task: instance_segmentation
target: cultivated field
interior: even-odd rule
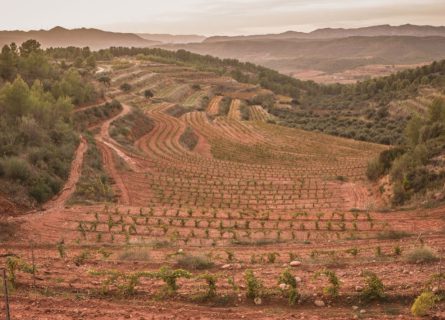
[[[440,269],[445,246],[445,207],[394,211],[383,209],[379,191],[367,181],[365,174],[368,160],[387,147],[379,145],[278,126],[269,121],[274,118],[261,106],[248,104],[250,99],[264,93],[263,89],[186,67],[133,60],[129,67],[111,71],[111,86],[106,88],[109,97],[122,102],[122,108],[105,119],[92,123],[89,128],[100,151],[105,170],[112,180],[116,202],[80,204],[69,202],[83,173],[82,164],[89,143],[82,139],[73,162],[70,179],[60,195],[45,205],[45,209],[8,221],[18,229],[13,239],[0,245],[0,263],[16,270],[15,288],[11,288],[11,313],[15,319],[411,319],[410,307],[415,298]],[[424,264],[413,254],[431,247],[434,256]],[[381,296],[374,296],[375,282],[368,272],[373,272],[384,284],[384,292],[377,290]],[[111,134],[121,119],[126,119],[119,142]],[[145,122],[128,119],[136,110],[146,117]],[[248,120],[242,120],[240,106],[247,105]],[[119,89],[123,82],[132,85],[128,93]],[[153,98],[143,97],[146,90],[152,90]],[[434,311],[438,317],[445,317],[442,311]]]

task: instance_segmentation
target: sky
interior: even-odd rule
[[[305,32],[324,27],[360,27],[381,24],[399,25],[408,23],[426,25],[445,25],[445,0],[236,0],[118,0],[0,0],[0,30],[28,30],[49,29],[55,26],[61,26],[67,28],[89,27],[112,31],[139,33],[156,33],[222,35],[276,33],[292,30]]]

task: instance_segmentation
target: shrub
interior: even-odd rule
[[[31,172],[28,163],[24,160],[17,157],[11,157],[1,160],[1,166],[5,177],[10,179],[17,180],[24,182],[30,178]]]
[[[335,272],[330,270],[326,269],[315,274],[315,278],[317,278],[321,275],[325,275],[328,279],[330,285],[323,288],[323,293],[334,298],[338,296],[340,287],[340,281],[337,276]]]
[[[121,90],[125,92],[127,92],[131,91],[132,87],[129,83],[123,83],[120,87]]]
[[[167,291],[169,293],[173,293],[177,291],[178,287],[176,282],[178,278],[190,278],[191,274],[190,273],[186,271],[181,269],[173,270],[171,268],[167,267],[161,267],[159,271],[155,273],[154,272],[154,277],[161,279],[165,282]]]
[[[287,293],[289,305],[295,305],[298,300],[300,297],[300,295],[297,288],[297,282],[295,278],[290,271],[288,267],[287,269],[282,272],[279,278],[279,284],[284,284],[288,286]]]
[[[209,258],[201,256],[186,255],[181,257],[177,260],[177,265],[178,267],[190,270],[203,270],[211,268],[215,265],[214,264]]]
[[[369,180],[374,181],[375,181],[383,174],[384,170],[383,166],[382,165],[379,160],[375,159],[373,160],[371,160],[368,164],[366,174]]]
[[[413,249],[408,252],[405,258],[406,258],[407,262],[412,263],[429,263],[437,261],[439,259],[433,249],[425,246],[424,247],[420,247],[416,248]]]
[[[385,298],[385,292],[384,286],[382,282],[377,276],[374,272],[367,271],[362,274],[365,278],[365,287],[363,290],[361,295],[364,300],[367,301],[377,300]]]
[[[36,271],[34,267],[28,264],[20,258],[15,256],[11,256],[6,259],[6,267],[8,280],[12,287],[15,287],[16,283],[16,272],[19,271],[31,274],[35,274],[35,270]]]
[[[119,260],[130,261],[150,261],[150,255],[147,248],[143,247],[131,247],[133,248],[128,248],[123,251],[123,252],[119,254],[118,258]]]
[[[385,240],[389,240],[389,239],[393,240],[400,239],[411,236],[412,235],[404,231],[388,230],[390,231],[385,231],[378,234],[378,239]]]
[[[433,308],[438,300],[438,298],[434,293],[427,291],[429,292],[424,292],[419,295],[414,302],[411,308],[411,313],[415,316],[424,316],[428,315],[429,311]]]
[[[79,255],[75,256],[73,261],[76,266],[80,266],[83,265],[90,256],[90,252],[87,250],[83,250]]]
[[[255,276],[252,270],[251,269],[247,269],[244,276],[246,283],[247,287],[247,291],[246,294],[247,298],[253,300],[257,298],[261,298],[263,294],[263,285],[261,281],[257,278]]]
[[[144,91],[144,97],[148,99],[153,97],[154,95],[152,91],[148,89]]]
[[[190,151],[194,149],[198,143],[199,138],[196,134],[191,127],[187,127],[183,134],[180,136],[179,141],[181,144],[183,146]]]
[[[216,275],[208,274],[210,273],[207,273],[200,275],[196,278],[200,279],[205,280],[208,286],[208,288],[204,298],[206,299],[210,299],[215,297],[216,295],[216,285],[217,279],[218,279]]]

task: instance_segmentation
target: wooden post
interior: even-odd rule
[[[6,277],[6,270],[4,269],[2,269],[3,283],[4,288],[4,292],[5,306],[6,320],[10,320],[9,300],[8,295],[8,289]]]

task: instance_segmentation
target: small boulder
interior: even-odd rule
[[[291,262],[290,261],[290,266],[293,267],[297,267],[301,265],[302,263],[300,261],[296,260]]]
[[[279,286],[280,289],[283,290],[284,290],[288,289],[288,285],[284,283],[280,283]]]
[[[315,300],[314,302],[315,306],[320,307],[324,307],[325,305],[324,301],[320,300]]]

